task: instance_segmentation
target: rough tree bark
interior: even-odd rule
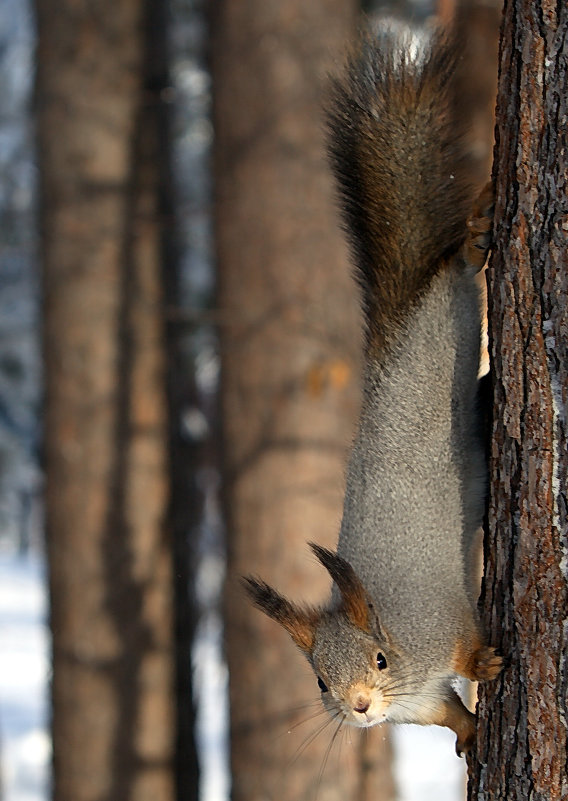
[[[340,761],[334,752],[319,776],[335,726],[331,725],[303,751],[302,741],[328,718],[323,716],[288,734],[292,727],[321,708],[315,676],[285,633],[248,603],[237,581],[239,574],[256,573],[295,599],[316,602],[328,597],[329,579],[308,553],[307,540],[335,547],[341,511],[344,466],[353,431],[359,391],[358,362],[361,337],[355,290],[334,204],[334,191],[324,154],[321,107],[323,82],[333,54],[339,61],[346,41],[355,31],[356,3],[261,0],[215,3],[212,10],[214,98],[216,141],[216,224],[222,321],[224,472],[229,531],[229,575],[226,597],[226,637],[230,676],[233,801],[312,801],[316,796],[331,801],[393,798],[385,728],[369,732],[368,739],[351,730]]]
[[[567,418],[568,386],[568,5],[547,0],[506,0],[501,42],[495,173],[497,195],[494,250],[489,271],[489,315],[494,382],[494,413],[491,448],[491,491],[483,609],[492,644],[500,647],[507,663],[500,680],[480,688],[478,750],[471,762],[470,801],[497,799],[536,801],[567,799],[568,643],[567,561],[568,527],[566,488],[568,476]]]
[[[175,741],[173,613],[171,547],[164,526],[168,495],[168,445],[161,283],[158,135],[155,114],[160,102],[160,82],[155,73],[145,71],[149,34],[148,3],[141,0],[79,4],[65,0],[36,0],[38,27],[38,138],[41,181],[41,213],[44,304],[46,517],[53,645],[53,793],[57,801],[171,801],[174,796],[173,758]]]

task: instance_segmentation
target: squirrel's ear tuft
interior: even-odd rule
[[[333,552],[314,543],[309,543],[310,547],[320,562],[327,570],[340,591],[342,598],[342,606],[350,622],[358,628],[370,633],[371,629],[371,619],[367,596],[364,586],[349,563],[344,559]]]
[[[280,624],[290,635],[297,646],[310,655],[313,649],[316,628],[321,616],[317,609],[308,607],[304,608],[296,606],[264,582],[252,577],[242,577],[242,584],[245,590],[255,605],[271,618]]]

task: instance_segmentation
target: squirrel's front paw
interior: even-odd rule
[[[461,757],[468,754],[472,748],[476,737],[476,731],[474,726],[470,730],[457,736],[456,741],[455,748],[457,756]]]
[[[480,638],[476,637],[473,642],[466,639],[459,641],[456,646],[452,666],[456,673],[472,681],[487,681],[496,678],[502,667],[502,657],[495,653],[495,648],[484,645]]]
[[[476,721],[474,715],[467,709],[456,695],[453,705],[452,713],[448,715],[445,725],[449,725],[453,729],[456,734],[455,750],[458,757],[462,756],[469,753],[473,746],[476,738]]]
[[[496,678],[502,669],[503,662],[502,657],[498,655],[493,647],[483,646],[472,654],[471,663],[471,679],[479,681],[488,681]]]
[[[484,266],[491,243],[494,207],[494,197],[493,186],[490,181],[484,188],[475,203],[471,214],[467,221],[467,235],[463,248],[464,260],[478,271]]]
[[[468,753],[471,749],[474,743],[476,735],[476,721],[475,717],[464,705],[462,701],[455,691],[450,690],[450,693],[446,699],[437,706],[430,722],[451,728],[456,733],[456,752],[458,756]]]

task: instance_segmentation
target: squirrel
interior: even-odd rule
[[[422,45],[389,31],[377,36],[363,35],[349,58],[344,76],[333,80],[327,114],[329,155],[342,200],[342,209],[361,293],[365,325],[363,395],[359,424],[348,465],[344,508],[336,553],[313,543],[310,548],[334,581],[330,600],[323,609],[293,603],[257,577],[242,579],[248,594],[260,609],[284,627],[312,664],[326,709],[338,720],[364,728],[385,722],[445,725],[455,731],[457,755],[469,751],[475,739],[475,718],[452,687],[457,676],[481,682],[497,677],[503,660],[486,642],[477,611],[476,567],[471,545],[483,519],[487,480],[481,417],[477,396],[480,349],[480,302],[475,276],[485,263],[490,243],[493,197],[489,185],[475,204],[468,180],[468,158],[455,105],[455,70],[458,48],[449,35],[437,31]]]

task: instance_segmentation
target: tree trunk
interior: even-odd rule
[[[491,641],[501,649],[507,664],[500,679],[480,689],[478,751],[471,760],[470,800],[500,799],[530,801],[568,798],[567,762],[568,676],[566,549],[568,544],[566,407],[568,400],[568,217],[566,211],[568,163],[568,6],[564,3],[507,1],[502,33],[497,123],[495,247],[489,271],[489,314],[494,382],[494,414],[491,449],[491,488],[483,609]]]
[[[38,115],[44,303],[46,519],[53,645],[52,677],[54,797],[59,801],[170,801],[174,795],[173,757],[175,740],[172,569],[171,544],[163,526],[168,498],[168,442],[162,309],[157,113],[160,87],[151,70],[146,73],[148,5],[140,0],[79,4],[62,0],[36,0],[38,23]]]
[[[335,727],[320,706],[316,678],[284,632],[247,602],[237,580],[240,574],[256,573],[296,600],[323,601],[330,591],[329,579],[310,555],[306,543],[310,540],[335,548],[341,512],[344,466],[354,427],[359,395],[360,320],[345,247],[334,208],[334,190],[326,163],[322,131],[322,92],[332,53],[340,65],[345,42],[355,31],[356,3],[259,0],[242,0],[238,3],[218,2],[213,7],[213,60],[216,145],[216,214],[220,302],[222,309],[222,408],[224,432],[224,475],[229,533],[229,569],[226,593],[226,643],[230,671],[233,801],[313,801],[316,795],[329,801],[392,798],[386,727],[363,737],[351,729],[338,760],[337,749],[327,758]],[[310,733],[329,721],[330,725],[312,741]],[[295,725],[316,713],[320,716],[296,729]],[[382,758],[385,770],[375,767]]]

